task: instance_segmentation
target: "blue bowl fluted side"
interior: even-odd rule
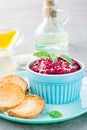
[[[75,99],[79,97],[81,86],[81,80],[77,81],[67,84],[44,84],[40,82],[32,81],[30,80],[31,93],[35,94],[43,98],[44,98],[45,102],[49,104],[63,104],[68,103],[75,100]]]
[[[81,68],[80,70],[73,73],[68,74],[56,75],[40,74],[32,71],[29,67],[29,64],[27,67],[27,72],[29,81],[30,89],[32,94],[35,94],[45,99],[45,102],[49,104],[63,104],[68,103],[73,101],[79,97],[82,84],[82,80],[84,76],[84,67],[83,63],[79,61],[80,66],[81,64]]]

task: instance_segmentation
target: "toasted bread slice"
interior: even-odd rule
[[[9,75],[4,76],[0,78],[0,85],[6,83],[7,82],[11,82],[16,84],[20,86],[23,90],[25,92],[29,89],[28,84],[24,79],[19,76],[15,75],[13,75],[9,74]]]
[[[7,110],[8,114],[8,115],[17,117],[22,118],[29,118],[30,119],[35,117],[41,113],[44,107],[45,103],[43,99],[35,95],[31,94],[27,95],[26,95],[23,101],[16,107],[12,109]]]
[[[9,82],[6,83],[0,86],[0,110],[6,110],[13,107],[17,105],[21,102],[23,101],[21,100],[23,100],[25,95],[22,89],[19,85]]]

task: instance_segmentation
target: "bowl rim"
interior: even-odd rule
[[[35,60],[27,63],[27,70],[31,72],[33,74],[40,76],[49,77],[47,76],[52,77],[52,76],[55,77],[59,77],[70,76],[78,73],[84,70],[85,66],[83,62],[79,60],[74,58],[74,60],[76,60],[80,66],[81,67],[80,70],[70,73],[64,74],[43,74],[32,71],[29,67]]]

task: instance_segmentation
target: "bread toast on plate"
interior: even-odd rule
[[[26,95],[24,99],[18,106],[11,109],[7,110],[8,115],[21,118],[26,118],[30,119],[34,118],[40,114],[43,110],[45,103],[43,99],[36,95],[32,94],[27,94],[29,95]]]
[[[25,95],[22,89],[19,85],[9,82],[7,82],[1,85],[0,86],[0,110],[6,110],[13,107],[17,105],[21,102],[22,102],[25,96]]]
[[[16,84],[20,86],[23,90],[25,93],[29,88],[28,83],[22,78],[20,76],[14,75],[8,74],[10,75],[6,75],[0,78],[0,85],[6,83],[7,82],[11,82]]]

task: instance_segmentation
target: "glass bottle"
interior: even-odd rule
[[[41,24],[37,29],[35,32],[34,43],[35,47],[37,51],[44,51],[55,52],[55,53],[59,51],[57,50],[66,50],[68,46],[69,40],[68,33],[65,31],[64,26],[65,22],[68,20],[68,16],[66,19],[66,16],[62,13],[64,13],[63,10],[57,10],[57,8],[54,2],[55,1],[52,1],[46,0],[44,5],[43,10],[44,18]],[[58,19],[59,13],[63,14],[64,15],[64,19],[62,21]]]

